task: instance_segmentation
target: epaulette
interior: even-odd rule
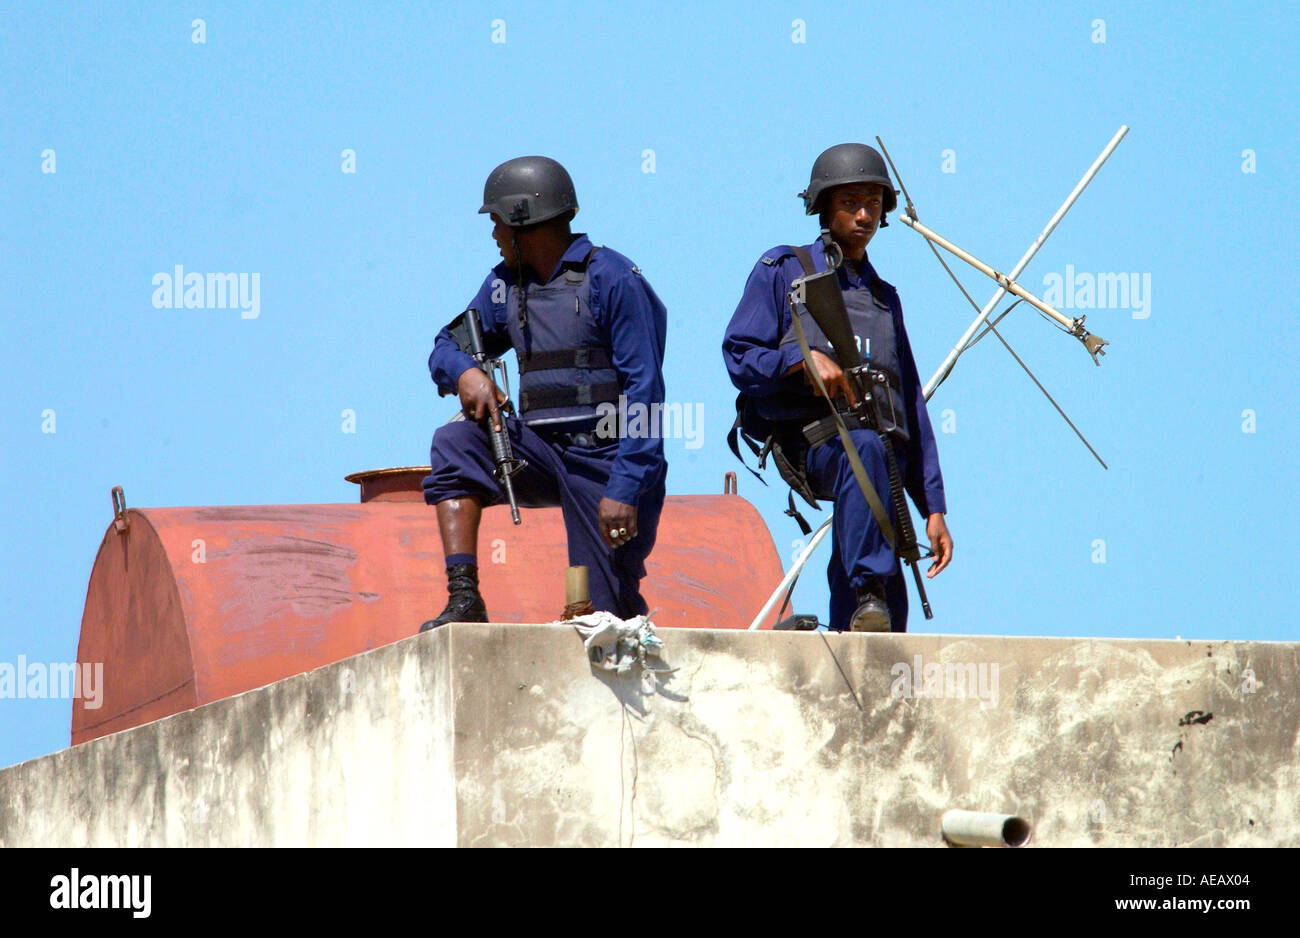
[[[769,266],[775,266],[782,261],[787,258],[796,256],[794,250],[791,246],[786,245],[771,249],[761,257],[762,263]]]

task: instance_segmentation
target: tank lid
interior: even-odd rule
[[[360,485],[360,501],[364,503],[372,501],[423,501],[422,480],[431,473],[431,466],[416,466],[368,470],[345,475],[345,481],[352,482]]]

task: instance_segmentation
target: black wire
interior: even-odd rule
[[[779,623],[783,614],[789,605],[791,597],[798,580],[802,573],[802,567],[795,577],[786,593],[781,607],[777,614],[777,622]]]
[[[1095,450],[1039,381],[997,330],[990,327],[992,332],[1002,343],[1013,357],[1021,366],[1051,403],[1057,411],[1105,470],[1109,468]]]
[[[978,335],[962,349],[963,353],[971,348],[983,338],[1015,308],[1024,299],[1018,299],[1005,310],[995,319],[990,322],[983,332]]]

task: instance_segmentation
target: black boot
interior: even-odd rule
[[[885,598],[884,580],[880,577],[870,577],[862,586],[856,589],[856,597],[859,605],[850,621],[850,632],[891,632],[891,618]]]
[[[450,622],[487,622],[488,618],[484,602],[478,590],[478,570],[476,564],[458,564],[447,568],[447,580],[449,599],[447,606],[437,618],[424,622],[420,627],[419,632],[425,632]]]

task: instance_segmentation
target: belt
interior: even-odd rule
[[[521,390],[519,407],[521,414],[533,410],[542,410],[554,408],[584,406],[596,404],[617,402],[622,389],[618,381],[611,381],[600,384],[580,384],[571,386],[528,391]]]
[[[617,441],[617,436],[598,433],[596,429],[575,432],[552,430],[546,430],[535,428],[539,434],[549,441],[562,446],[589,449],[601,448]]]

